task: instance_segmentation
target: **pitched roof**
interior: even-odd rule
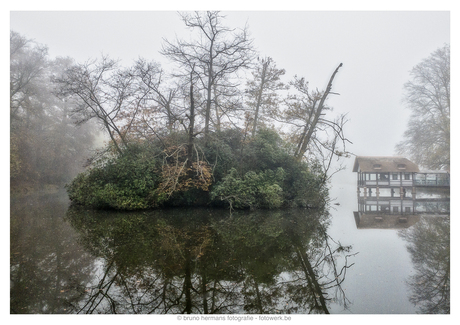
[[[353,172],[358,172],[358,170],[364,172],[419,172],[418,166],[414,163],[403,157],[393,156],[388,156],[384,157],[380,156],[357,156],[354,163]]]

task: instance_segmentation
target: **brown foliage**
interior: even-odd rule
[[[207,192],[212,182],[212,172],[211,168],[206,161],[199,160],[199,158],[195,161],[190,161],[187,157],[186,146],[173,146],[164,150],[165,156],[161,174],[163,181],[159,186],[159,194],[166,194],[168,197],[177,192],[184,192],[193,188],[200,189]]]

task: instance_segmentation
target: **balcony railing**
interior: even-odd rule
[[[414,182],[414,186],[450,186],[450,180],[448,179],[427,180],[425,179],[415,179]]]

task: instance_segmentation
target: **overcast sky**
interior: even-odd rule
[[[279,67],[287,70],[285,81],[289,81],[295,75],[305,77],[311,88],[324,89],[332,73],[339,63],[344,63],[335,78],[333,89],[341,96],[331,96],[328,102],[337,114],[348,113],[349,121],[346,126],[346,136],[354,143],[347,148],[356,155],[395,155],[395,146],[402,138],[410,113],[402,101],[404,83],[410,79],[409,72],[413,66],[450,41],[450,13],[445,11],[222,11],[227,17],[225,24],[230,27],[242,27],[247,23],[255,45],[261,56],[271,56]],[[10,29],[49,47],[50,57],[69,56],[80,62],[100,57],[102,53],[121,60],[125,65],[129,65],[138,57],[160,61],[165,60],[158,53],[162,43],[162,38],[187,37],[189,32],[184,26],[177,13],[173,11],[119,11],[115,12],[53,11],[12,11],[10,15]]]

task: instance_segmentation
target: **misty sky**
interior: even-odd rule
[[[446,11],[322,11],[227,11],[222,12],[227,15],[225,24],[230,27],[242,27],[247,23],[256,47],[262,56],[271,56],[279,68],[287,69],[284,81],[290,81],[294,75],[307,78],[312,88],[324,89],[332,73],[339,63],[344,63],[335,78],[332,90],[341,96],[330,96],[328,102],[337,114],[348,113],[349,121],[346,125],[346,136],[354,143],[346,149],[357,155],[395,155],[395,143],[400,141],[407,124],[410,112],[402,101],[404,83],[410,79],[409,70],[437,49],[450,42],[450,13]],[[50,57],[69,56],[80,62],[93,58],[100,58],[101,54],[120,59],[124,65],[131,65],[138,57],[165,62],[158,52],[161,47],[162,39],[189,38],[189,33],[175,11],[111,12],[84,12],[80,11],[26,12],[22,11],[10,13],[10,29],[49,47]]]

